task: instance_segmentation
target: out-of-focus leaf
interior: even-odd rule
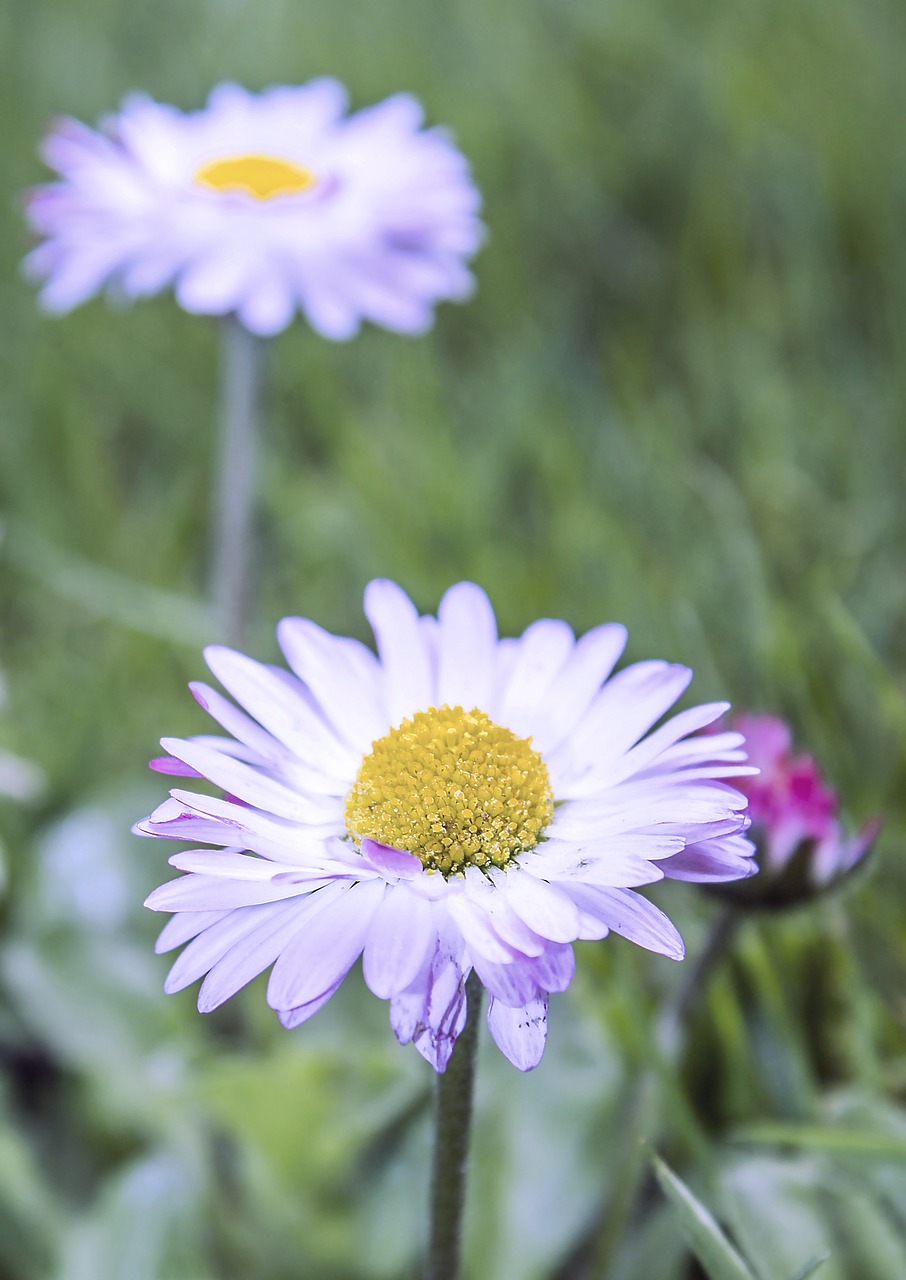
[[[758,1280],[707,1209],[662,1159],[655,1155],[652,1159],[658,1182],[677,1212],[681,1228],[693,1252],[711,1280]]]
[[[801,1125],[767,1122],[757,1122],[740,1127],[733,1136],[735,1140],[749,1144],[797,1147],[849,1156],[906,1160],[906,1137],[845,1128],[816,1125]]]
[[[203,1187],[199,1169],[171,1150],[159,1150],[110,1177],[91,1211],[72,1226],[65,1238],[59,1280],[167,1280],[190,1276],[205,1280],[211,1275],[211,1262],[205,1258],[204,1227],[201,1210]]]
[[[50,1263],[55,1251],[63,1210],[42,1178],[29,1147],[17,1132],[11,1115],[0,1097],[0,1275],[10,1275],[19,1280],[41,1280],[49,1273]]]
[[[899,1280],[906,1275],[906,1232],[885,1195],[881,1194],[869,1170],[861,1166],[858,1178],[845,1165],[823,1153],[782,1156],[757,1155],[734,1157],[726,1167],[723,1184],[727,1194],[727,1207],[736,1235],[767,1277],[789,1274],[802,1266],[802,1255],[829,1255],[821,1274],[824,1280],[850,1280],[855,1276],[881,1280]]]

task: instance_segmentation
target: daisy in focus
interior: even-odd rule
[[[212,1011],[271,964],[267,1000],[287,1029],[301,1024],[325,1004],[361,955],[365,984],[389,1004],[392,1029],[442,1073],[466,1018],[465,980],[473,970],[489,994],[488,1025],[498,1048],[522,1071],[536,1066],[544,1050],[549,993],[566,990],[574,974],[573,941],[603,938],[611,931],[675,960],[683,957],[683,942],[669,919],[635,889],[664,877],[702,882],[736,880],[754,872],[744,795],[724,780],[748,773],[741,732],[699,733],[728,709],[724,702],[683,710],[649,733],[685,690],[693,674],[686,667],[644,660],[611,675],[626,643],[625,627],[605,623],[576,640],[567,623],[543,618],[516,639],[499,639],[491,603],[480,587],[463,582],[445,593],[436,617],[421,617],[400,587],[379,579],[366,588],[365,610],[376,637],[377,655],[356,640],[332,636],[307,619],[286,618],[277,635],[292,674],[220,646],[206,649],[207,664],[235,703],[204,683],[190,686],[197,700],[229,736],[163,739],[166,756],[151,763],[159,772],[206,779],[226,793],[221,799],[178,788],[136,831],[219,847],[178,853],[169,862],[185,874],[153,891],[145,905],[174,914],[159,937],[158,952],[187,944],[168,975],[166,990],[175,993],[203,976],[198,1009]]]
[[[268,336],[287,328],[298,309],[318,332],[333,340],[352,337],[364,319],[394,331],[417,333],[430,327],[436,302],[467,297],[474,281],[465,263],[481,244],[480,198],[464,158],[442,130],[422,128],[422,109],[414,98],[402,94],[346,117],[346,92],[338,82],[324,77],[302,86],[280,86],[255,95],[230,82],[214,88],[204,109],[190,113],[134,95],[96,131],[68,118],[60,121],[45,139],[41,155],[61,180],[35,189],[28,199],[28,221],[41,242],[26,259],[26,274],[44,283],[41,300],[50,311],[66,312],[103,289],[130,298],[153,294],[173,285],[179,305],[191,313],[235,314],[246,330]]]
[[[869,821],[853,836],[846,839],[837,816],[838,796],[826,783],[812,755],[794,755],[791,729],[785,721],[771,714],[744,712],[734,717],[730,726],[745,736],[750,763],[758,767],[758,776],[740,777],[735,783],[748,796],[753,840],[761,874],[749,885],[721,890],[724,895],[747,906],[795,905],[814,897],[841,880],[860,864],[872,847],[882,824],[877,818]]]

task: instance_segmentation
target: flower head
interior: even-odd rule
[[[179,304],[191,313],[235,313],[246,328],[264,336],[286,328],[299,308],[317,331],[336,340],[353,336],[363,319],[402,333],[429,328],[437,301],[467,297],[474,282],[464,262],[481,244],[480,200],[464,158],[441,129],[422,129],[422,109],[414,98],[401,94],[347,117],[345,90],[326,77],[301,86],[275,87],[256,95],[228,82],[212,90],[206,108],[190,113],[134,95],[97,132],[71,119],[61,119],[43,143],[43,157],[61,180],[33,190],[28,201],[29,222],[42,241],[25,261],[28,274],[45,282],[41,300],[49,310],[66,312],[106,287],[131,298],[174,286]]]
[[[760,873],[750,884],[720,891],[747,906],[771,906],[794,905],[817,895],[851,872],[868,853],[880,829],[879,820],[869,820],[853,838],[844,838],[837,816],[838,796],[827,786],[812,755],[793,755],[791,728],[777,716],[747,712],[735,716],[731,727],[745,735],[750,763],[758,767],[758,775],[736,778],[735,783],[747,796]]]
[[[683,942],[667,917],[634,889],[667,876],[692,881],[731,881],[754,871],[744,796],[722,780],[746,771],[740,733],[698,734],[727,709],[721,702],[685,710],[648,733],[690,683],[690,670],[658,661],[638,662],[611,676],[627,637],[622,625],[603,624],[577,640],[566,623],[543,618],[516,639],[498,639],[493,611],[483,590],[467,582],[449,589],[434,617],[420,617],[400,587],[376,580],[366,590],[365,607],[377,640],[377,655],[356,640],[333,637],[305,618],[287,618],[277,636],[294,675],[218,646],[205,651],[211,670],[244,711],[207,685],[192,685],[196,698],[230,736],[162,741],[168,755],[152,763],[159,771],[208,779],[227,793],[223,799],[179,789],[136,830],[221,847],[178,853],[169,861],[186,874],[154,891],[146,905],[175,914],[158,939],[160,952],[188,943],[168,975],[167,991],[177,991],[203,976],[198,1008],[211,1011],[273,963],[266,997],[286,1027],[296,1027],[324,1005],[361,954],[365,981],[374,994],[389,1001],[393,1030],[442,1072],[465,1020],[465,980],[473,968],[490,995],[488,1025],[499,1048],[521,1070],[537,1065],[545,1043],[548,994],[566,989],[574,973],[573,941],[602,938],[611,930],[665,956],[682,959]]]

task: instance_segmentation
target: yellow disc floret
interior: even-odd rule
[[[313,187],[317,180],[316,175],[306,168],[280,158],[261,154],[244,154],[213,160],[200,167],[194,174],[194,182],[218,192],[238,191],[262,201],[283,195],[299,194]]]
[[[504,867],[519,854],[535,846],[553,815],[553,799],[547,767],[531,742],[494,723],[483,711],[444,706],[416,713],[373,744],[345,801],[346,830],[359,841],[367,837],[417,856],[426,868],[450,876],[469,867]]]

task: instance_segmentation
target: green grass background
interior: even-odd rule
[[[160,735],[205,731],[184,684],[202,675],[203,601],[218,329],[160,297],[119,313],[96,301],[61,320],[42,317],[17,265],[28,244],[18,193],[45,178],[34,148],[54,114],[94,121],[135,87],[185,108],[200,107],[211,84],[232,77],[252,88],[332,73],[348,84],[355,107],[408,88],[456,135],[483,191],[489,233],[472,302],[441,308],[432,334],[414,341],[374,330],[335,346],[297,324],[274,343],[259,535],[260,593],[248,649],[275,658],[274,622],[291,612],[366,638],[360,591],[372,575],[393,576],[429,611],[450,582],[469,576],[490,590],[505,634],[541,615],[565,617],[579,630],[614,617],[630,627],[630,658],[666,657],[695,667],[693,695],[782,712],[840,790],[847,823],[886,818],[873,870],[846,899],[746,928],[695,1017],[678,1078],[662,1074],[646,1131],[731,1225],[765,1280],[787,1280],[809,1255],[830,1249],[827,1280],[906,1276],[903,794],[906,777],[904,410],[906,387],[906,9],[883,0],[381,0],[153,0],[1,0],[0,105],[7,128],[0,205],[0,660],[9,688],[0,744],[41,764],[48,787],[31,808],[0,800],[6,889],[0,910],[0,1277],[4,1280],[267,1280],[408,1277],[420,1248],[429,1069],[391,1039],[384,1010],[355,980],[315,1021],[291,1036],[274,1026],[258,985],[206,1020],[187,994],[165,1000],[141,896],[164,875],[165,851],[127,833],[165,788],[144,769]],[[696,1274],[666,1206],[648,1180],[624,1220],[615,1205],[633,1142],[620,1137],[627,1088],[652,1052],[654,1011],[683,971],[615,940],[580,948],[578,982],[555,1002],[548,1056],[530,1078],[485,1055],[467,1256],[474,1280],[690,1278]],[[700,948],[716,907],[676,885],[655,895]]]

